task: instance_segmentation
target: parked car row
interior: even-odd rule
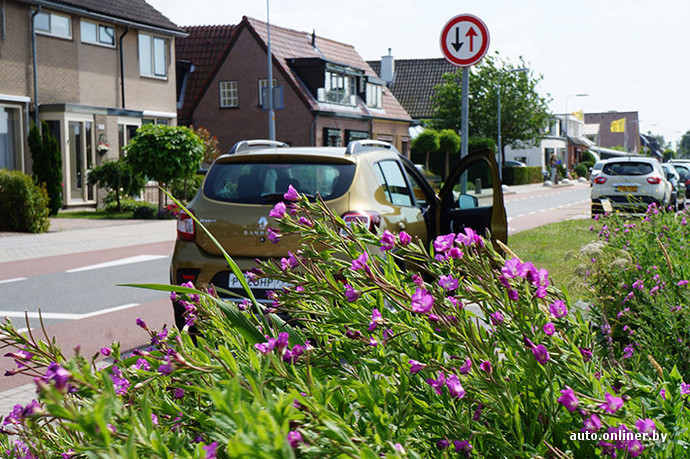
[[[670,206],[677,209],[686,207],[686,187],[690,182],[690,162],[684,164],[677,162],[661,163],[654,158],[631,156],[600,161],[595,164],[590,177],[591,189],[591,210],[593,215],[615,210],[635,212],[644,212],[649,205],[653,203],[665,208]]]

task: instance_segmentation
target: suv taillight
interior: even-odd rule
[[[606,179],[608,178],[599,176],[594,179],[594,183],[599,184],[603,184],[608,180]]]
[[[380,216],[378,213],[371,211],[350,211],[352,212],[347,212],[342,215],[342,218],[347,225],[351,226],[356,223],[363,225],[370,231],[374,232],[376,227],[379,227],[381,220]]]
[[[653,185],[657,185],[657,184],[661,183],[661,178],[657,177],[649,177],[651,178],[647,178],[648,183],[649,183]]]
[[[194,221],[191,216],[184,212],[180,212],[178,216],[177,223],[177,236],[178,240],[191,242],[195,242],[195,226]]]

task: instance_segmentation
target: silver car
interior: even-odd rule
[[[592,214],[596,214],[614,210],[642,212],[653,203],[665,208],[672,203],[672,187],[658,161],[654,159],[643,157],[628,157],[608,160],[603,166],[601,173],[593,180],[591,191]]]

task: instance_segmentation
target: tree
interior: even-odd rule
[[[122,211],[120,196],[121,192],[127,195],[135,195],[142,189],[145,184],[143,177],[135,173],[127,162],[119,160],[105,162],[91,170],[88,175],[88,183],[92,185],[98,185],[98,186],[115,192],[118,212]]]
[[[418,135],[413,141],[412,148],[419,151],[425,155],[425,170],[429,171],[429,155],[439,150],[439,141],[438,132],[432,129],[426,129]]]
[[[443,177],[444,181],[448,177],[450,169],[450,155],[458,153],[461,146],[461,138],[456,132],[450,129],[445,129],[439,133],[439,151],[445,155],[445,172]]]
[[[202,141],[190,128],[182,126],[153,125],[148,124],[138,129],[136,135],[124,149],[126,155],[125,159],[135,172],[142,174],[157,182],[161,188],[165,188],[173,179],[181,179],[193,176],[204,156],[204,145]],[[163,207],[163,194],[159,192],[159,212]]]
[[[507,145],[520,148],[521,144],[535,145],[541,140],[543,129],[549,117],[548,106],[549,98],[541,97],[536,90],[537,84],[544,78],[540,75],[536,77],[532,71],[520,72],[513,71],[528,66],[522,59],[518,67],[501,60],[497,52],[494,56],[487,56],[470,70],[469,93],[469,114],[468,125],[470,137],[496,138],[498,133],[497,113],[498,107],[498,90],[501,95],[501,133],[503,148]],[[462,96],[460,71],[444,75],[442,84],[436,87],[437,93],[434,99],[435,115],[432,125],[435,129],[450,129],[461,133],[461,102]]]
[[[213,163],[214,160],[219,156],[220,156],[221,152],[218,146],[219,143],[217,137],[213,136],[207,129],[203,127],[196,128],[194,132],[202,141],[204,145],[204,153],[203,162],[209,164]]]
[[[42,124],[42,135],[36,123],[31,125],[28,140],[33,162],[33,176],[35,183],[40,184],[44,183],[49,197],[49,207],[50,215],[56,215],[62,206],[62,156],[59,143],[55,137],[49,131],[48,124],[44,121]]]
[[[678,149],[678,157],[685,158],[690,158],[690,131],[687,131],[681,138]]]

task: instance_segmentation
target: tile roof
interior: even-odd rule
[[[183,107],[178,115],[180,120],[190,120],[192,110],[202,93],[207,82],[216,69],[230,44],[232,36],[237,27],[230,25],[219,25],[217,26],[198,26],[184,27],[184,31],[189,35],[185,38],[177,38],[176,43],[176,59],[192,62],[195,68],[194,72],[189,74]]]
[[[299,80],[288,64],[288,59],[301,58],[320,58],[330,62],[337,63],[363,70],[366,75],[376,76],[375,72],[357,52],[353,46],[316,35],[314,38],[311,33],[276,26],[271,24],[271,50],[275,59],[281,66],[285,74],[301,92],[304,99],[313,110],[319,110],[320,104]],[[369,112],[364,105],[360,103],[360,111],[378,118],[383,118],[403,120],[410,120],[410,116],[389,90],[385,87],[383,101],[383,111]],[[252,18],[243,17],[243,22],[249,25],[266,47],[268,33],[266,23]],[[312,37],[315,41],[312,46]]]
[[[57,8],[66,7],[80,9],[90,13],[95,13],[126,21],[168,30],[175,32],[181,32],[180,28],[160,12],[143,0],[47,0],[39,2],[44,6]]]
[[[413,119],[428,119],[433,117],[433,98],[436,93],[434,87],[442,83],[442,75],[446,73],[454,73],[458,68],[442,58],[434,58],[432,59],[402,59],[394,61],[395,74],[393,83],[389,86],[392,92],[400,103]],[[379,74],[381,61],[368,61],[369,65]]]

